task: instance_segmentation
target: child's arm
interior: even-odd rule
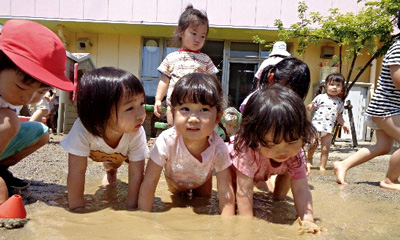
[[[317,107],[315,103],[313,102],[311,102],[311,103],[307,105],[307,110],[310,111],[314,111],[316,108]]]
[[[253,217],[253,187],[254,183],[253,179],[241,173],[240,171],[236,170],[237,180],[237,187],[236,198],[239,214],[241,216],[249,217]]]
[[[0,145],[0,154],[4,152],[11,141],[17,134],[20,128],[20,123],[17,115],[13,110],[5,108],[1,108],[0,111],[0,140],[1,138]]]
[[[170,80],[171,79],[167,76],[163,74],[161,74],[161,78],[158,85],[156,94],[155,99],[154,114],[158,117],[162,116],[161,115],[161,102],[166,92],[167,92]]]
[[[230,216],[235,215],[235,200],[233,188],[232,184],[232,180],[229,168],[226,169],[216,174],[217,180],[217,184],[218,194],[219,204],[220,214],[224,216]]]
[[[129,161],[129,167],[128,171],[129,175],[128,180],[128,193],[126,207],[129,209],[137,208],[138,202],[139,189],[143,179],[144,165],[145,162],[144,159],[140,161]]]
[[[163,167],[157,164],[152,160],[150,158],[146,167],[146,170],[143,181],[140,187],[138,203],[138,208],[145,211],[151,212],[152,210],[155,193],[156,188],[162,171]]]
[[[312,197],[307,180],[306,178],[302,178],[300,179],[292,179],[291,182],[291,186],[292,192],[294,199],[295,206],[297,213],[297,214],[304,224],[305,223],[308,222],[310,227],[307,232],[314,233],[320,228],[314,223],[314,221],[312,203]]]
[[[346,124],[343,118],[343,117],[342,113],[339,113],[336,120],[339,124],[341,124],[344,131],[344,132],[348,134],[350,131],[349,132],[349,128]]]
[[[69,154],[68,165],[67,192],[68,190],[68,201],[70,210],[79,210],[85,208],[84,192],[85,178],[85,174],[87,166],[87,157],[78,156],[73,154]]]

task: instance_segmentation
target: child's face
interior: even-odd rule
[[[41,87],[41,83],[39,81],[29,84],[23,83],[24,74],[18,72],[13,69],[6,69],[0,72],[0,94],[3,99],[13,105],[24,105],[37,102],[50,90],[50,87]]]
[[[220,119],[222,114],[217,113],[216,107],[211,107],[208,105],[204,105],[200,103],[186,103],[177,106],[173,109],[174,115],[174,125],[178,133],[180,133],[183,137],[185,142],[192,141],[202,140],[206,139],[211,133]]]
[[[123,98],[118,106],[117,116],[115,113],[115,108],[112,109],[111,116],[107,124],[106,131],[107,132],[113,131],[119,134],[138,132],[143,123],[146,116],[144,106],[144,94],[134,96],[127,98]]]
[[[332,81],[325,85],[326,91],[329,96],[336,96],[340,94],[342,92],[343,86],[340,82]]]
[[[182,40],[182,48],[187,49],[193,51],[199,51],[204,45],[207,34],[207,26],[203,24],[195,28],[189,26],[180,36]]]
[[[279,144],[275,144],[273,141],[273,137],[272,133],[268,133],[265,137],[266,146],[261,146],[260,149],[261,154],[266,157],[274,160],[277,162],[283,162],[297,155],[303,146],[302,139],[299,139],[291,142],[287,142],[282,139],[282,140]]]

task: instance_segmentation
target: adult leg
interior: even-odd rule
[[[334,163],[334,172],[336,176],[336,180],[338,184],[347,184],[345,181],[345,177],[348,170],[354,167],[370,160],[375,157],[385,154],[389,153],[393,145],[394,140],[382,130],[379,129],[375,131],[377,139],[376,143],[374,145],[363,148],[359,150],[354,154],[349,157],[343,161]]]
[[[331,143],[333,136],[330,134],[326,134],[325,136],[321,137],[321,152],[320,165],[320,169],[321,171],[325,171],[326,170],[326,166],[328,159]]]
[[[386,175],[385,179],[380,182],[380,187],[393,190],[400,190],[400,183],[398,179],[400,175],[400,147],[391,155],[389,165]],[[400,142],[400,115],[396,115],[394,116],[385,118],[373,119],[374,121],[385,133],[398,142]]]
[[[103,162],[103,166],[106,172],[106,174],[103,178],[102,183],[103,186],[112,185],[116,185],[117,183],[117,172],[118,168],[123,164],[121,163]]]

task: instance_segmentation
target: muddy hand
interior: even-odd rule
[[[314,223],[306,220],[302,221],[299,217],[297,220],[300,226],[299,227],[299,231],[298,229],[299,234],[310,233],[315,234],[321,232],[321,227],[320,227]]]

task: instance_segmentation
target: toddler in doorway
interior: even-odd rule
[[[204,45],[209,29],[209,22],[206,14],[194,8],[190,4],[180,16],[177,29],[175,31],[175,40],[179,43],[181,48],[178,51],[168,54],[158,68],[158,70],[161,74],[161,78],[158,85],[155,100],[155,104],[154,113],[157,117],[161,117],[161,102],[166,92],[167,94],[167,120],[169,125],[172,125],[172,118],[170,106],[170,97],[177,81],[186,74],[196,72],[214,74],[218,73],[218,69],[217,69],[208,55],[200,52],[200,51]]]

